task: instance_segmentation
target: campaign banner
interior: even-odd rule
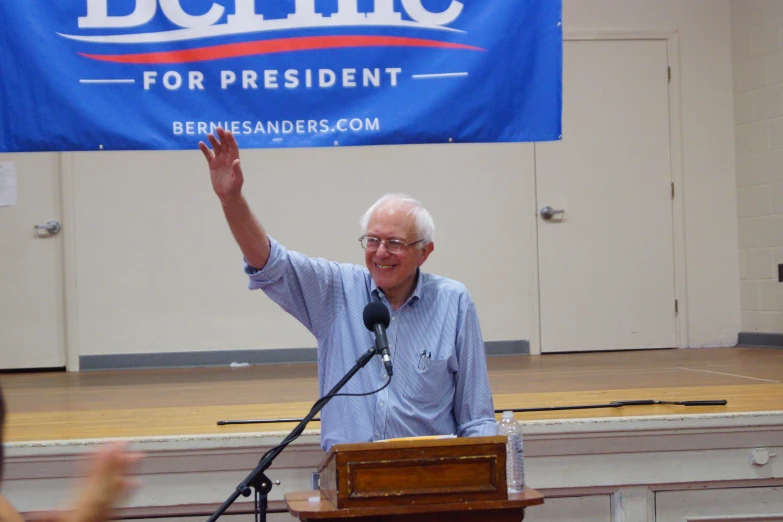
[[[0,152],[46,151],[191,149],[218,126],[231,130],[243,148],[266,148],[431,143],[547,141],[559,139],[561,132],[562,92],[561,0],[10,0],[0,2]]]

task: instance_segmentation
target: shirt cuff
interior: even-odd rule
[[[497,435],[497,421],[493,418],[489,418],[487,419],[480,419],[472,421],[460,427],[459,437],[472,437],[493,436]]]
[[[284,273],[285,267],[286,250],[275,240],[271,236],[267,236],[270,243],[270,252],[269,257],[264,267],[260,270],[249,265],[243,256],[243,265],[245,274],[249,276],[249,288],[252,289],[262,288],[280,279]]]

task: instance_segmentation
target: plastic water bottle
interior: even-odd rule
[[[501,419],[498,423],[498,434],[507,436],[506,455],[506,473],[508,492],[514,492],[522,491],[524,484],[524,457],[521,427],[514,418],[513,411],[504,411]]]

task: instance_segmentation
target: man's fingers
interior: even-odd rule
[[[214,151],[215,151],[215,154],[219,154],[221,151],[221,144],[216,137],[212,134],[208,134],[208,139],[210,142]]]
[[[225,144],[227,131],[221,127],[217,127],[215,131],[221,143],[221,144]]]
[[[139,452],[132,453],[127,453],[124,457],[124,463],[127,471],[132,471],[138,464],[144,456],[144,454]]]
[[[225,131],[224,135],[222,139],[223,144],[232,152],[236,152],[238,156],[238,145],[234,136],[230,131]]]
[[[211,162],[214,157],[213,153],[206,144],[202,141],[200,141],[198,145],[201,151],[205,157],[207,161],[207,162]]]
[[[112,475],[125,475],[131,472],[141,459],[143,455],[137,452],[132,453],[128,451],[128,444],[125,442],[108,445],[96,454],[95,473],[103,476]]]
[[[125,475],[131,473],[143,456],[141,453],[125,453],[118,455],[112,455],[112,461],[108,463],[111,468],[108,472],[112,473]]]

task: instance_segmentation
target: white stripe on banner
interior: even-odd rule
[[[134,79],[80,79],[79,82],[83,84],[132,84],[136,83]]]
[[[427,79],[440,78],[463,77],[467,77],[469,72],[459,72],[457,73],[452,73],[430,74],[426,74],[412,75],[412,79]]]

